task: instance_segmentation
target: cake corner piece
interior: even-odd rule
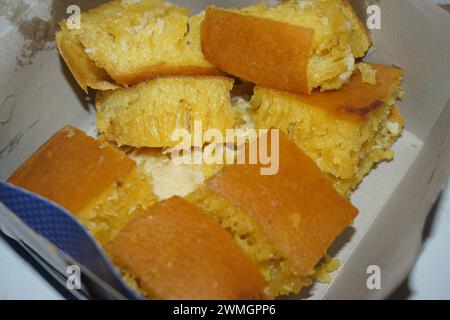
[[[376,163],[392,158],[391,146],[402,133],[403,127],[401,116],[393,116],[399,112],[396,106],[396,100],[402,97],[401,83],[403,76],[403,70],[393,67],[371,64],[371,68],[376,71],[376,85],[371,85],[363,82],[361,73],[356,71],[349,83],[340,90],[323,92],[315,91],[310,95],[299,95],[262,87],[256,87],[252,99],[253,108],[256,109],[255,123],[258,128],[278,127],[289,135],[292,140],[309,156],[316,161],[318,165],[334,182],[340,193],[347,196],[355,189]],[[390,125],[391,121],[400,125]]]
[[[105,243],[115,236],[117,232],[136,214],[156,201],[151,190],[151,179],[141,174],[135,162],[122,153],[109,147],[104,147],[93,138],[88,136],[82,131],[72,126],[66,126],[57,132],[25,161],[7,180],[13,184],[47,198],[62,206],[76,216],[87,228],[101,244]]]
[[[131,221],[106,247],[107,251],[117,265],[130,274],[150,298],[163,299],[213,299],[217,300],[232,299],[256,299],[266,283],[250,260],[233,241],[229,235],[214,220],[209,217],[198,207],[178,197],[173,197],[159,203],[140,216]]]

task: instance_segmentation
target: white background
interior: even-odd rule
[[[430,217],[431,227],[430,232],[424,243],[423,251],[411,273],[402,286],[393,294],[392,298],[401,299],[450,299],[450,253],[450,187],[447,187]],[[26,261],[12,249],[4,239],[0,237],[0,299],[64,299],[62,295],[43,277]],[[450,0],[432,0],[437,3],[450,3]]]

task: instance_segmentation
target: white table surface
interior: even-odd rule
[[[424,243],[423,251],[404,285],[394,294],[392,298],[419,299],[450,299],[450,252],[450,185],[442,194],[440,201],[437,205],[429,236]],[[0,299],[65,299],[56,289],[9,245],[4,239],[0,237]],[[450,3],[450,0],[432,0],[437,3]]]

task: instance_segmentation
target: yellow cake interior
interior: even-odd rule
[[[261,128],[277,127],[287,133],[292,140],[310,157],[314,160],[317,164],[332,180],[336,189],[343,195],[348,196],[357,186],[374,165],[380,161],[392,159],[394,155],[390,148],[403,129],[403,123],[391,115],[399,113],[395,108],[396,98],[402,95],[399,81],[392,88],[388,99],[370,113],[365,121],[353,121],[304,102],[297,99],[295,95],[284,94],[272,89],[260,87],[256,87],[251,102],[256,111],[255,120],[256,127]]]
[[[376,163],[394,158],[390,148],[403,129],[403,123],[396,107],[396,98],[401,96],[400,82],[393,87],[389,98],[372,111],[365,121],[351,121],[309,104],[300,102],[294,95],[282,94],[277,90],[257,86],[250,103],[239,97],[229,98],[234,81],[225,77],[207,76],[165,76],[127,86],[149,72],[173,74],[186,68],[213,69],[203,56],[200,46],[200,28],[204,13],[189,18],[187,10],[159,0],[123,1],[115,0],[82,14],[80,30],[62,30],[58,37],[66,37],[66,44],[72,44],[92,72],[85,77],[95,76],[87,86],[116,90],[98,92],[96,98],[97,117],[96,124],[103,143],[112,145],[127,154],[137,164],[130,174],[104,191],[76,215],[102,245],[112,240],[125,225],[156,203],[176,195],[181,196],[200,207],[220,224],[255,264],[267,283],[261,297],[267,299],[298,293],[316,280],[325,283],[330,281],[329,274],[337,269],[340,263],[326,256],[308,275],[298,275],[289,261],[272,244],[248,213],[225,198],[207,189],[204,183],[221,169],[221,165],[176,164],[167,154],[178,142],[171,138],[176,129],[194,130],[195,121],[201,121],[203,131],[213,128],[223,131],[232,128],[280,128],[325,172],[341,195],[349,196]],[[359,70],[365,83],[376,85],[376,73],[365,64],[355,64],[355,59],[363,57],[372,42],[363,26],[345,0],[296,1],[288,0],[268,10],[266,5],[249,6],[239,12],[314,29],[314,35],[307,71],[309,89],[332,90],[341,88],[348,83],[354,71]],[[125,281],[137,292],[144,296],[149,296],[126,270],[120,270]],[[113,80],[125,86],[119,89]]]
[[[212,217],[225,229],[230,233],[234,240],[238,244],[257,266],[264,278],[268,283],[262,294],[261,298],[270,299],[280,296],[299,293],[301,289],[312,284],[314,280],[325,283],[330,281],[329,273],[334,272],[338,263],[336,260],[328,259],[323,260],[308,276],[298,276],[285,258],[278,254],[267,238],[253,220],[247,213],[224,198],[207,189],[204,185],[205,181],[219,172],[223,165],[212,165],[178,164],[170,159],[170,154],[164,153],[164,150],[152,148],[137,149],[124,147],[118,149],[124,152],[137,163],[139,174],[143,178],[140,190],[153,195],[155,202],[167,199],[174,195],[183,196],[189,201],[201,207],[206,213]],[[149,296],[139,285],[138,281],[125,270],[121,270],[122,277],[135,291],[144,296]],[[109,143],[102,137],[103,143],[118,148],[113,144]],[[99,225],[97,233],[103,232],[101,223]],[[124,226],[120,223],[120,228]]]
[[[396,140],[401,134],[403,130],[403,126],[402,121],[394,117],[397,112],[395,105],[394,107],[387,117],[383,114],[380,118],[378,130],[368,143],[361,149],[359,157],[358,170],[353,177],[346,179],[341,179],[329,174],[334,186],[341,194],[349,196],[352,191],[356,189],[365,176],[369,173],[376,164],[380,162],[393,159],[395,154],[391,149],[392,146]]]
[[[308,78],[308,86],[310,90],[320,86],[322,90],[338,89],[348,82],[355,68],[355,59],[363,56],[370,46],[371,40],[358,18],[348,6],[344,5],[344,1],[338,0],[298,1],[290,0],[273,7],[269,11],[265,5],[250,6],[241,10],[250,15],[274,20],[294,25],[314,29],[314,34],[310,59],[307,70]]]
[[[152,184],[150,176],[146,175],[140,166],[136,166],[133,170],[127,177],[108,188],[98,197],[92,200],[90,204],[77,213],[77,216],[80,220],[91,232],[96,239],[103,245],[115,237],[120,230],[139,213],[153,205],[157,200],[152,191]]]
[[[308,277],[299,277],[290,265],[288,261],[277,253],[266,237],[256,224],[246,212],[226,199],[203,187],[200,188],[188,196],[187,200],[201,207],[206,213],[212,217],[225,229],[231,234],[234,240],[244,251],[256,265],[258,269],[268,283],[262,294],[263,298],[270,299],[280,295],[286,295],[292,293],[298,293],[302,287],[312,284]]]
[[[186,129],[193,135],[196,121],[201,121],[201,133],[212,127],[223,132],[229,128],[234,128],[236,115],[230,100],[230,91],[233,85],[233,80],[222,77],[210,77],[178,76],[176,77],[163,77],[147,81],[132,87],[109,91],[98,92],[96,97],[97,119],[97,129],[109,140],[114,141],[120,145],[127,145],[137,147],[172,147],[178,144],[180,140],[173,140],[172,135],[176,129]]]
[[[199,22],[202,17],[195,17],[189,18],[187,9],[178,7],[167,2],[156,0],[126,1],[116,1],[110,2],[81,14],[81,29],[69,31],[74,33],[82,44],[87,55],[94,61],[96,65],[106,70],[113,79],[120,83],[128,84],[127,78],[154,66],[157,70],[162,64],[173,68],[190,66],[202,68],[208,68],[212,67],[203,57],[199,44]]]

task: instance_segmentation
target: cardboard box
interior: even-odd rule
[[[361,211],[353,226],[341,235],[329,252],[344,264],[334,275],[330,285],[315,284],[304,297],[315,299],[375,299],[387,297],[406,276],[421,249],[423,226],[429,210],[439,194],[448,176],[450,165],[450,52],[450,15],[430,2],[421,0],[381,0],[372,2],[381,8],[382,29],[372,31],[374,45],[365,61],[397,65],[405,70],[404,89],[406,98],[398,105],[406,119],[406,131],[394,146],[396,157],[392,162],[379,165],[364,181],[351,199]],[[84,11],[99,1],[35,1],[22,0],[9,3],[15,8],[2,8],[0,19],[0,68],[2,76],[0,82],[0,178],[5,179],[42,143],[57,130],[67,124],[72,124],[90,133],[94,133],[94,111],[92,100],[81,91],[57,53],[53,39],[56,22],[65,16],[67,6],[76,2]],[[24,224],[12,232],[6,225],[7,215],[10,227],[14,220],[4,207],[0,205],[0,229],[35,248],[38,255],[42,255],[32,237],[27,236]],[[257,1],[223,1],[175,1],[192,7],[194,13],[210,3],[222,6],[242,5]],[[368,277],[367,268],[372,265],[379,266],[381,271],[381,290],[368,290],[366,283]],[[369,1],[352,1],[363,19]],[[88,289],[93,297],[109,297],[102,291],[95,291],[95,284]],[[64,268],[65,262],[52,266],[57,269]],[[19,19],[17,12],[24,15]]]

